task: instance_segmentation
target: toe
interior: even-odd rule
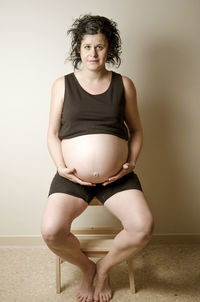
[[[98,295],[97,295],[95,296],[94,297],[94,302],[100,302]]]
[[[80,296],[78,301],[81,302],[85,302],[85,298],[82,296]]]
[[[82,299],[82,295],[78,292],[76,295],[77,300],[80,301]]]
[[[105,301],[108,302],[109,300],[109,298],[107,294],[105,294]]]
[[[105,302],[104,297],[104,295],[102,293],[100,296],[100,302]]]
[[[77,299],[78,302],[82,302],[82,297],[80,296],[78,296]]]

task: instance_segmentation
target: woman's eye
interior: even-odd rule
[[[90,49],[90,47],[91,46],[87,45],[86,44],[85,49]]]

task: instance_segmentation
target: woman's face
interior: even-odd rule
[[[83,66],[83,68],[85,68],[89,70],[98,71],[105,68],[106,59],[107,59],[108,46],[108,42],[106,38],[103,34],[99,33],[98,34],[88,35],[84,35],[81,44],[80,51],[80,55]]]

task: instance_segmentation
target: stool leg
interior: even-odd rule
[[[61,260],[59,256],[56,256],[56,292],[57,294],[61,292]]]
[[[128,268],[129,280],[131,293],[134,294],[135,294],[136,290],[135,291],[135,286],[134,277],[132,263],[132,259],[129,259],[125,262],[127,262]]]

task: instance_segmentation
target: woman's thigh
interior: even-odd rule
[[[72,221],[78,216],[87,208],[88,204],[87,202],[82,199],[68,194],[62,193],[54,193],[49,196],[45,207],[42,219],[41,226],[41,230],[42,234],[49,233],[55,233],[59,231],[60,230],[64,229],[69,231]]]
[[[143,192],[139,190],[135,189],[121,191],[115,194],[108,198],[104,204],[107,209],[115,216],[120,220],[124,228],[124,229],[131,230],[138,232],[148,232],[146,233],[152,232],[153,226],[153,219],[151,211],[145,199]]]

